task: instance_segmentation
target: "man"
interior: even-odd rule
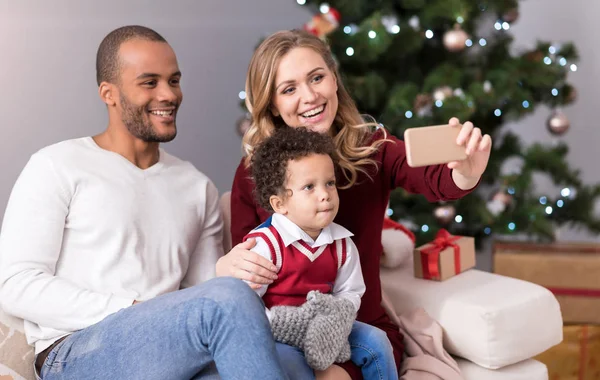
[[[66,141],[44,148],[33,155],[16,182],[8,204],[0,237],[0,301],[5,311],[24,319],[28,342],[35,345],[37,371],[42,379],[195,379],[219,376],[224,379],[284,379],[285,375],[278,361],[269,325],[260,300],[244,282],[229,278],[214,279],[215,263],[222,254],[222,225],[218,205],[218,191],[208,178],[189,164],[159,149],[159,143],[171,141],[176,135],[176,115],[182,100],[177,59],[170,45],[156,31],[140,26],[127,26],[115,30],[106,36],[99,47],[96,66],[99,95],[108,108],[109,123],[107,129],[99,135]],[[236,249],[249,249],[250,245],[239,245]]]

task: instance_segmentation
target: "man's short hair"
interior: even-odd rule
[[[258,146],[251,159],[252,176],[255,183],[255,196],[258,204],[266,210],[273,211],[270,202],[270,197],[274,195],[284,195],[287,176],[287,169],[289,161],[309,156],[313,154],[322,154],[330,156],[335,165],[337,161],[337,155],[335,146],[330,136],[308,130],[303,127],[280,127],[273,134]]]
[[[137,39],[168,43],[158,32],[146,27],[137,25],[130,25],[121,27],[110,32],[103,40],[98,48],[96,60],[96,77],[98,85],[105,81],[111,83],[118,83],[119,79],[120,64],[119,49],[122,44],[130,40]]]

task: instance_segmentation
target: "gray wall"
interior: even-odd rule
[[[241,140],[235,130],[235,122],[243,113],[239,106],[238,93],[243,90],[247,65],[257,42],[264,36],[281,29],[302,26],[309,18],[310,12],[293,1],[273,0],[186,0],[156,1],[108,0],[97,2],[73,0],[35,1],[18,1],[0,0],[0,129],[2,138],[0,153],[0,215],[4,215],[4,209],[14,182],[31,154],[44,146],[66,139],[95,134],[106,128],[107,120],[105,107],[98,97],[95,79],[95,55],[99,43],[109,31],[126,24],[140,24],[154,28],[168,40],[176,52],[183,75],[182,83],[184,100],[178,119],[179,132],[177,138],[164,146],[168,151],[193,163],[210,177],[221,191],[229,190],[235,169],[241,157]]]
[[[292,0],[203,0],[141,1],[106,0],[102,2],[84,2],[76,0],[34,1],[18,1],[0,0],[0,128],[2,139],[0,153],[0,212],[2,216],[13,183],[30,155],[41,147],[66,139],[98,133],[106,127],[106,112],[96,93],[94,62],[97,45],[108,31],[125,24],[143,24],[154,28],[165,36],[176,50],[183,73],[184,103],[178,118],[179,132],[177,139],[165,147],[172,153],[190,161],[212,178],[221,191],[227,190],[240,157],[240,140],[235,131],[235,121],[243,114],[238,106],[238,92],[243,89],[247,63],[258,40],[263,36],[277,30],[300,26],[310,18],[310,12]],[[521,2],[521,16],[510,31],[516,36],[515,47],[531,47],[537,38],[557,41],[575,40],[581,52],[580,70],[570,75],[579,92],[578,102],[565,110],[572,123],[572,130],[563,138],[571,147],[570,164],[581,169],[586,182],[600,182],[600,174],[597,168],[600,159],[597,97],[600,83],[597,17],[600,12],[600,1],[572,0],[567,7],[565,0],[529,0]],[[509,126],[529,142],[553,142],[544,127],[549,110],[540,108],[534,115]],[[586,234],[566,230],[561,233],[561,239],[597,239]],[[560,191],[543,185],[539,187],[549,192]]]

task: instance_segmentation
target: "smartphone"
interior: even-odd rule
[[[447,124],[441,125],[406,129],[404,133],[404,138],[408,165],[412,167],[416,167],[446,163],[467,159],[466,146],[461,146],[455,143],[461,129],[460,126],[452,126]]]

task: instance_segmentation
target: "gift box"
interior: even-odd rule
[[[543,363],[547,366],[548,370],[549,379],[554,380],[600,380],[600,326],[586,325],[569,325],[563,327],[563,341],[559,344],[539,355],[535,359]]]
[[[431,280],[439,281],[443,281],[475,266],[475,253],[474,238],[462,236],[454,236],[450,234],[445,230],[441,228],[433,242],[415,248],[414,253],[414,269],[415,277]]]
[[[494,246],[493,269],[495,273],[528,281],[544,286],[554,293],[561,307],[562,316],[564,321],[570,323],[600,323],[600,244],[565,243],[545,244],[526,243],[496,242]]]

